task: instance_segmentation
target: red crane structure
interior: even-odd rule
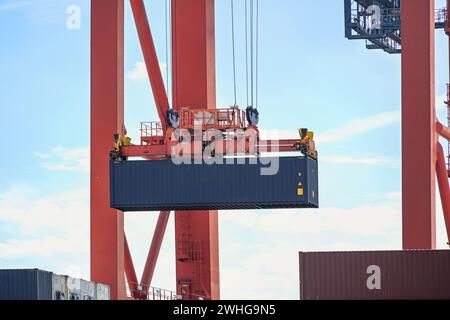
[[[450,246],[450,189],[448,179],[450,176],[450,160],[446,168],[445,161],[444,149],[438,140],[437,153],[437,164],[436,168],[438,176],[438,184],[440,189],[441,199],[444,216],[447,232],[449,243]],[[436,119],[436,127],[437,133],[448,141],[448,159],[450,159],[450,132],[449,128],[450,124],[450,112],[447,118],[447,127],[443,125]],[[449,51],[449,58],[450,56],[450,18],[449,14],[450,6],[450,0],[447,0],[447,5],[445,13],[445,32],[449,39],[448,43]],[[450,111],[450,84],[447,84],[447,99],[446,103]],[[450,68],[449,70],[449,77],[450,75]]]
[[[111,298],[116,299],[126,299],[125,273],[135,299],[139,297],[138,283],[124,231],[123,213],[109,207],[109,178],[108,157],[111,147],[111,137],[118,132],[125,134],[124,129],[124,0],[93,0],[91,13],[92,17],[92,108],[91,129],[92,133],[91,152],[92,161],[91,174],[91,278],[111,285]],[[184,106],[216,108],[214,9],[214,0],[172,0],[173,68],[174,106]],[[202,293],[198,296],[206,296],[211,299],[220,299],[219,285],[218,222],[217,211],[212,211],[200,214],[193,214],[189,212],[176,212],[175,217],[177,244],[181,239],[190,243],[203,242],[202,259],[195,261],[186,261],[182,259],[183,247],[177,247],[177,279],[192,281],[191,294]],[[159,116],[164,131],[168,101],[155,50],[143,0],[130,0],[132,9]],[[149,286],[167,222],[169,216],[167,212],[161,212],[141,283]]]
[[[123,141],[126,135],[124,120],[124,0],[92,0],[91,19],[92,54],[91,89],[91,279],[111,285],[111,298],[116,299],[126,299],[126,282],[134,299],[146,299],[150,286],[170,212],[161,210],[158,220],[141,281],[138,281],[124,230],[124,213],[110,207],[110,178],[108,153],[112,160],[111,164],[133,157],[140,157],[152,161],[168,159],[179,147],[180,137],[173,138],[176,129],[182,129],[192,138],[188,153],[191,158],[201,157],[205,147],[213,143],[217,145],[215,151],[219,157],[240,154],[259,157],[261,151],[299,151],[316,163],[317,156],[312,133],[305,129],[299,130],[300,139],[273,141],[264,141],[259,138],[258,123],[258,111],[250,105],[244,113],[235,106],[225,109],[216,109],[215,44],[215,25],[214,0],[172,0],[172,22],[173,108],[170,108],[143,0],[130,0],[131,7],[160,122],[141,123],[141,143],[135,146]],[[203,210],[175,211],[176,264],[177,294],[184,299],[220,299],[219,270],[218,221],[217,210]],[[312,196],[315,200],[312,206],[318,206],[317,183],[306,196],[298,172],[296,176],[295,189],[287,193],[295,198],[293,207],[306,207],[298,202],[300,198]],[[219,140],[207,130],[215,130],[224,136]],[[116,139],[115,149],[111,151],[113,135]],[[196,130],[199,124],[203,128],[199,135]],[[317,170],[313,169],[313,176],[317,176]],[[208,205],[208,209],[217,207]]]
[[[436,122],[435,105],[435,9],[434,1],[422,0],[413,2],[403,0],[402,7],[402,146],[402,164],[403,245],[404,249],[432,249],[436,247],[435,195],[436,165],[438,144],[435,126]]]
[[[435,186],[437,177],[448,236],[450,239],[450,198],[449,177],[442,145],[439,142],[439,135],[450,141],[450,130],[439,122],[436,116],[435,105],[435,2],[431,0],[422,0],[418,1],[403,1],[401,10],[402,20],[402,155],[402,164],[403,245],[404,249],[436,249],[436,235]],[[448,14],[447,13],[445,32],[450,36]],[[450,8],[450,0],[446,8]]]
[[[403,249],[436,249],[436,176],[438,182],[448,237],[450,238],[450,198],[448,176],[443,148],[439,142],[439,137],[450,138],[449,129],[439,122],[436,115],[435,104],[435,28],[443,29],[450,36],[448,9],[435,10],[435,0],[404,1],[396,0],[344,0],[345,10],[346,38],[351,39],[365,39],[367,49],[381,49],[388,53],[402,53],[402,199]],[[450,1],[447,1],[447,8],[450,8]]]
[[[134,298],[143,298],[149,289],[159,251],[169,216],[169,212],[161,212],[158,221],[142,279],[138,281],[125,235],[123,212],[110,208],[110,175],[108,164],[112,137],[118,133],[125,135],[124,118],[124,0],[92,0],[91,19],[92,50],[91,55],[91,231],[91,280],[111,285],[111,299],[126,299],[126,287],[125,274]],[[438,140],[440,135],[450,141],[450,129],[437,120],[435,109],[435,0],[402,1],[401,12],[402,91],[402,161],[403,249],[434,249],[436,245],[435,184],[437,175],[448,236],[450,236],[450,197],[449,176],[442,147]],[[173,110],[178,115],[181,126],[188,129],[197,113],[208,113],[208,119],[214,119],[216,128],[220,118],[228,119],[224,126],[243,126],[239,111],[231,109],[216,110],[215,53],[214,0],[172,0],[172,20]],[[199,297],[207,299],[220,299],[218,228],[217,211],[176,211],[175,216],[177,293],[188,299]],[[145,9],[143,0],[130,0],[132,10],[159,117],[162,124],[143,124],[141,144],[137,146],[123,146],[119,155],[124,157],[137,156],[153,159],[167,156],[169,152],[167,117],[169,105]],[[287,152],[302,149],[301,140],[288,140],[277,144]],[[246,153],[257,152],[261,146],[272,146],[271,142],[260,141],[258,136],[256,149],[245,149]],[[450,37],[450,23],[447,15],[445,31]],[[235,115],[234,121],[229,121],[231,115]]]

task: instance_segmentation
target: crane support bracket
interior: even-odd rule
[[[223,164],[208,164],[204,162],[200,164],[177,164],[170,160],[151,161],[143,160],[110,162],[110,195],[111,207],[123,211],[215,210],[266,209],[297,208],[318,208],[318,161],[309,157],[262,157],[260,158],[245,158],[223,159]],[[234,164],[227,164],[227,160],[232,160]]]

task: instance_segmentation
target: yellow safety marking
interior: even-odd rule
[[[302,182],[299,182],[298,184],[297,195],[299,196],[303,196],[304,194],[304,189],[301,187],[303,186]],[[298,176],[301,177],[302,175],[302,173],[300,172],[298,172]]]

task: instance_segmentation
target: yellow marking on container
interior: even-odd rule
[[[299,182],[298,184],[297,195],[299,196],[303,196],[304,194],[304,189],[301,187],[303,186],[302,182]],[[302,175],[302,173],[300,172],[298,172],[298,176],[301,177]]]

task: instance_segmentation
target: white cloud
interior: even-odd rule
[[[315,139],[320,149],[321,145],[346,141],[351,137],[363,134],[369,131],[377,129],[396,123],[400,122],[401,115],[400,111],[393,111],[391,112],[385,112],[365,118],[357,119],[352,120],[340,127],[329,130],[328,131],[316,134]],[[299,139],[299,134],[297,130],[282,130],[260,129],[260,134],[262,139],[271,139],[275,140],[280,139]]]
[[[226,265],[221,270],[222,298],[230,299],[299,299],[299,271],[298,252],[303,251],[317,251],[372,250],[401,249],[401,211],[398,198],[388,196],[393,199],[377,205],[344,209],[338,208],[327,208],[315,210],[279,210],[268,213],[254,212],[231,212],[222,214],[220,224],[222,229],[220,242],[232,246],[236,243],[242,243],[242,239],[237,236],[237,230],[251,230],[252,236],[257,238],[253,239],[249,235],[244,247],[236,247],[233,257],[240,256],[239,261],[225,261],[224,252],[221,256],[221,263]]]
[[[239,265],[227,267],[221,269],[221,281],[222,299],[228,299],[247,300],[252,299],[265,300],[298,299],[299,295],[298,290],[298,255],[299,249],[292,243],[274,241],[273,245],[267,246],[263,244],[255,248],[255,251],[250,255],[243,257]]]
[[[41,160],[40,164],[42,168],[53,171],[83,172],[89,172],[90,168],[90,147],[72,148],[72,149],[61,147],[54,147],[48,152],[43,153],[37,152],[35,153],[37,157]]]
[[[399,204],[401,200],[402,194],[399,190],[399,192],[375,193],[367,194],[366,197],[367,201],[377,201],[375,202],[384,201],[397,201]]]
[[[287,210],[224,212],[219,215],[220,235],[221,291],[223,299],[298,299],[298,251],[324,251],[401,249],[401,197],[399,192],[392,192],[376,197],[381,203],[377,205],[368,205],[352,208],[326,208],[315,210]],[[0,195],[0,225],[13,227],[0,242],[0,258],[8,263],[6,267],[24,267],[22,260],[28,261],[26,267],[41,267],[35,261],[45,261],[45,267],[60,273],[67,273],[69,266],[75,266],[81,270],[82,277],[89,279],[89,189],[43,196],[35,189],[22,184]],[[158,213],[127,213],[125,227],[138,275],[142,272]],[[175,291],[175,245],[173,215],[168,226],[154,277],[153,286]],[[442,220],[442,212],[438,204],[438,243],[441,248],[446,238]]]
[[[72,242],[67,239],[52,237],[47,236],[39,239],[21,240],[12,239],[0,244],[0,258],[4,259],[29,258],[49,257],[61,254],[68,254],[73,253]]]
[[[136,80],[145,79],[147,76],[147,72],[146,67],[144,62],[138,62],[135,64],[135,68],[131,71],[128,72],[127,77],[132,80]]]
[[[141,61],[137,61],[133,70],[128,72],[127,74],[127,78],[133,80],[140,80],[147,79],[148,75],[146,67],[145,62]],[[163,78],[165,78],[167,65],[166,63],[160,63],[160,67]]]
[[[399,234],[399,211],[394,204],[384,204],[379,206],[370,206],[350,209],[290,210],[281,210],[266,212],[222,212],[220,219],[220,229],[221,237],[225,234],[234,234],[231,238],[221,239],[221,265],[226,264],[221,269],[222,296],[226,298],[247,299],[255,298],[264,299],[295,299],[299,296],[297,290],[298,268],[297,255],[299,250],[340,249],[352,248],[369,249],[368,245],[348,240],[348,236],[360,237],[375,236],[392,238],[391,234]],[[0,195],[0,222],[4,225],[12,225],[18,231],[0,243],[0,258],[13,262],[17,259],[46,259],[46,266],[50,266],[56,272],[65,273],[69,266],[75,265],[84,270],[83,277],[88,278],[89,248],[89,190],[82,190],[46,196],[40,196],[37,190],[26,186],[18,186]],[[138,275],[142,272],[158,213],[126,213],[126,230]],[[174,229],[172,217],[169,223],[152,285],[171,290],[175,290],[175,278]],[[238,226],[246,228],[266,239],[262,242],[235,231]],[[252,254],[242,254],[242,250],[252,250]],[[383,243],[375,244],[373,248],[383,247]],[[240,259],[235,259],[237,253]]]
[[[326,208],[315,210],[226,211],[221,212],[219,218],[221,295],[222,299],[299,299],[298,280],[299,275],[298,258],[298,251],[324,251],[401,250],[401,192],[390,192],[376,196],[377,205],[367,205],[351,208]],[[142,272],[158,213],[132,213],[127,216],[126,228],[138,275]],[[155,274],[153,285],[175,291],[175,267],[173,214],[169,223]],[[442,221],[438,225],[438,247],[445,247],[446,236]],[[442,210],[437,206],[438,220],[442,220]]]
[[[83,278],[89,279],[90,227],[90,197],[88,188],[43,196],[38,190],[27,185],[18,185],[0,194],[0,226],[5,230],[6,225],[8,231],[0,241],[0,260],[4,260],[5,264],[0,267],[34,268],[39,267],[63,274],[67,274],[68,270],[75,269],[80,271]],[[125,215],[125,228],[139,279],[143,269],[157,218],[159,213],[129,213]],[[174,227],[172,218],[167,230],[156,269],[153,285],[161,288],[175,290],[175,278]]]
[[[61,1],[49,0],[8,0],[4,0],[2,4],[0,4],[0,13],[4,12],[7,13],[16,10],[26,9],[25,16],[29,21],[32,25],[53,24],[60,23],[66,19],[66,17],[64,14],[65,6],[63,9],[61,6]]]
[[[278,233],[282,234],[291,233],[299,233],[315,235],[323,233],[334,232],[344,233],[347,235],[375,235],[382,234],[389,230],[394,230],[401,228],[400,209],[398,204],[392,203],[383,203],[385,204],[370,206],[370,205],[352,208],[333,208],[286,210],[269,211],[270,213],[263,214],[260,212],[248,211],[244,214],[241,212],[230,212],[223,215],[223,220],[261,231],[265,233]]]
[[[89,228],[89,193],[88,189],[69,192],[65,192],[47,196],[41,196],[37,190],[25,185],[14,187],[0,195],[0,225],[7,226],[9,231],[3,235],[0,245],[0,258],[6,264],[1,267],[16,268],[42,268],[63,274],[67,273],[68,266],[76,266],[82,273],[83,278],[89,279],[89,241],[90,237]]]
[[[445,103],[447,100],[447,93],[444,93],[440,95],[436,95],[436,99],[435,103],[437,111],[445,110],[447,109],[447,105]]]
[[[401,192],[391,192],[377,196],[379,205],[368,205],[352,208],[326,208],[315,210],[279,210],[268,213],[259,212],[228,212],[220,214],[221,244],[226,243],[227,252],[221,252],[221,263],[226,265],[221,268],[222,299],[299,299],[299,269],[298,252],[323,251],[401,250],[402,242],[401,215]],[[448,248],[445,227],[442,210],[438,201],[437,210],[437,247],[441,249]],[[251,232],[244,246],[238,232]],[[233,257],[233,261],[223,261],[229,256]]]
[[[0,12],[4,11],[8,11],[18,9],[29,5],[30,3],[30,1],[22,1],[14,0],[16,1],[11,1],[1,4],[0,5]]]
[[[363,157],[359,156],[350,156],[328,155],[320,155],[320,161],[323,162],[335,164],[361,165],[378,166],[386,165],[391,164],[396,164],[391,158],[382,156],[367,156]]]
[[[29,237],[45,235],[61,234],[73,236],[81,239],[85,235],[89,232],[88,224],[89,220],[89,190],[85,189],[46,196],[40,196],[38,191],[28,186],[16,186],[4,193],[0,194],[0,220],[6,223],[12,224],[18,231],[16,235],[19,237]]]
[[[372,130],[377,129],[396,123],[400,121],[400,111],[394,111],[392,112],[386,112],[365,118],[358,119],[352,120],[341,127],[330,130],[323,133],[319,134],[316,140],[321,145],[329,143],[334,143],[343,141],[348,140],[349,137],[353,137],[356,135],[362,134]]]
[[[130,249],[133,259],[134,266],[139,280],[140,280],[150,246],[154,230],[160,212],[130,212],[125,215],[125,229]],[[155,270],[152,286],[174,291],[176,290],[176,276],[175,243],[175,234],[173,213],[172,213],[167,227]]]

